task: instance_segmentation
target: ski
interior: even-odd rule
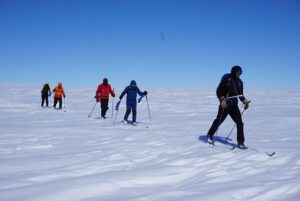
[[[210,149],[219,148],[229,150],[235,150],[248,151],[252,151],[258,153],[262,153],[270,157],[272,157],[277,154],[274,152],[262,152],[254,148],[248,148],[250,147],[244,148],[243,149],[238,147],[238,145],[231,145],[221,144],[217,143],[217,144],[214,142],[210,143],[208,143]]]

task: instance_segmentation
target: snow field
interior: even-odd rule
[[[246,91],[245,95],[252,101],[249,109],[244,114],[246,144],[251,148],[245,151],[224,149],[222,144],[211,150],[204,141],[206,133],[216,115],[218,103],[213,89],[147,89],[149,93],[149,101],[153,123],[149,122],[146,98],[138,106],[138,127],[118,123],[114,127],[112,118],[100,119],[100,108],[98,104],[90,119],[88,115],[95,103],[91,101],[95,89],[66,89],[66,112],[40,107],[39,87],[7,87],[1,86],[3,92],[0,98],[0,201],[61,201],[136,200],[166,201],[183,200],[187,201],[206,200],[239,201],[300,200],[300,156],[299,151],[300,119],[300,90],[275,90],[259,89]],[[218,134],[220,138],[226,137],[234,124],[229,116],[219,129]],[[121,121],[125,112],[125,99],[122,100],[117,122]],[[231,143],[237,143],[235,130],[231,136]],[[276,151],[275,157],[268,157],[264,152]],[[118,96],[122,89],[117,89]],[[111,109],[106,115],[111,116]]]

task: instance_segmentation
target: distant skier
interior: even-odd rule
[[[96,96],[95,94],[96,101],[101,103],[101,117],[105,119],[106,117],[106,113],[109,108],[108,106],[109,100],[109,95],[110,93],[112,97],[115,97],[115,94],[113,90],[112,89],[110,84],[108,84],[108,80],[109,79],[105,78],[103,79],[103,83],[99,85],[96,91]]]
[[[59,109],[62,109],[62,97],[66,98],[65,97],[65,93],[61,82],[60,83],[59,81],[58,86],[56,86],[53,90],[54,94],[55,92],[54,99],[54,106],[53,104],[54,109],[56,109],[56,105],[58,101],[59,103]]]
[[[45,83],[41,89],[41,99],[42,97],[41,107],[44,107],[44,103],[46,100],[46,107],[49,107],[49,104],[48,97],[51,96],[51,91],[50,86],[48,81],[47,83]]]
[[[217,116],[207,134],[208,139],[208,143],[213,144],[213,136],[217,130],[219,126],[220,126],[227,116],[229,114],[237,126],[237,137],[238,147],[242,149],[248,149],[244,144],[245,139],[244,136],[243,122],[242,120],[241,113],[238,106],[238,101],[237,97],[231,98],[229,97],[235,96],[239,96],[239,99],[243,102],[245,111],[249,106],[249,102],[243,95],[243,83],[240,77],[242,73],[242,68],[239,66],[233,66],[230,74],[225,74],[222,79],[216,91],[217,96],[220,102],[220,104]]]
[[[129,86],[127,86],[121,94],[119,98],[120,98],[120,100],[117,104],[116,106],[118,109],[118,104],[119,106],[121,100],[125,94],[127,94],[126,105],[126,112],[124,118],[124,124],[127,124],[128,122],[128,117],[132,109],[132,124],[135,125],[136,125],[137,107],[137,94],[141,95],[139,96],[143,96],[147,95],[147,91],[141,92],[137,85],[136,81],[132,80]]]

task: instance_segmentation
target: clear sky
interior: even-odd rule
[[[243,69],[242,78],[246,87],[300,88],[300,0],[294,0],[79,0],[0,0],[0,83],[27,84],[42,84],[46,81],[50,81],[53,85],[60,81],[66,86],[94,86],[99,84],[103,77],[108,77],[109,81],[113,86],[120,87],[128,85],[131,79],[135,79],[140,86],[159,87],[216,87],[222,75],[230,70],[233,65],[241,65]]]

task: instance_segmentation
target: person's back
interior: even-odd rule
[[[54,93],[55,91],[55,98],[57,98],[58,99],[63,97],[61,96],[65,96],[65,93],[63,88],[61,84],[57,84],[59,85],[55,87],[53,91]]]
[[[51,96],[51,90],[48,82],[44,84],[41,90],[41,97],[42,99],[41,106],[44,107],[44,103],[46,100],[46,107],[49,107],[49,104],[48,97]]]
[[[54,104],[53,106],[55,110],[56,106],[57,102],[59,102],[59,109],[62,109],[62,97],[66,98],[65,97],[65,93],[61,82],[60,83],[59,81],[58,86],[56,86],[53,90],[54,94],[55,92],[54,99]]]
[[[51,94],[51,90],[49,84],[50,83],[47,83],[43,85],[42,90],[43,91],[41,91],[43,95],[49,95],[49,91]]]

